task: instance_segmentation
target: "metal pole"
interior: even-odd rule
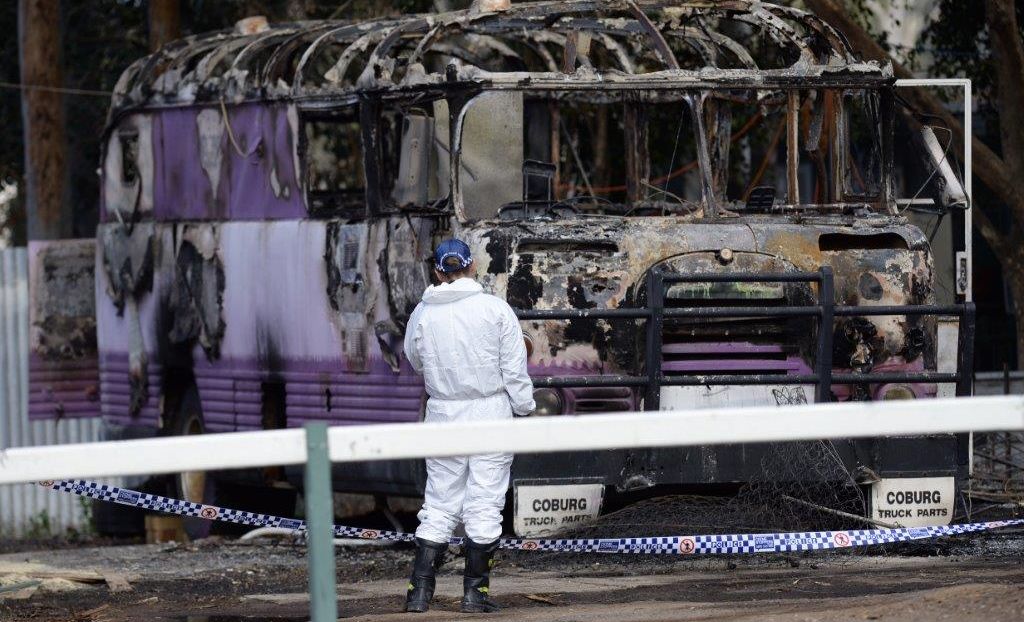
[[[332,489],[326,423],[306,423],[307,456],[304,485],[306,508],[308,557],[309,561],[309,585],[312,622],[337,622],[337,600],[333,540],[333,493]]]
[[[648,411],[660,411],[660,398],[662,371],[662,335],[664,323],[664,292],[663,275],[658,267],[652,267],[648,273],[647,286],[647,304],[651,315],[647,320],[647,337],[645,346],[645,363],[648,382],[644,403],[644,409]]]
[[[964,92],[964,173],[965,190],[968,200],[968,208],[964,213],[964,245],[967,265],[966,270],[967,287],[965,293],[965,302],[973,302],[973,162],[973,100],[972,84],[971,80],[965,80],[963,84]]]
[[[823,403],[831,401],[833,333],[834,327],[834,310],[835,306],[833,272],[831,266],[822,266],[819,271],[820,275],[818,296],[821,313],[818,329],[818,348],[816,354],[815,365],[818,378],[815,401],[819,403]]]
[[[976,325],[976,308],[973,302],[964,302],[963,311],[959,319],[958,342],[957,376],[956,395],[960,397],[966,397],[971,395],[973,391],[974,357],[974,348]]]
[[[955,395],[959,397],[969,397],[973,392],[974,368],[974,347],[976,327],[976,305],[968,299],[964,304],[959,320],[957,359],[957,378]],[[957,434],[957,450],[960,455],[959,465],[966,464],[969,476],[974,474],[974,440],[973,431],[965,434]]]

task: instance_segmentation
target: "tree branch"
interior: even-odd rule
[[[985,0],[986,21],[994,54],[994,59],[997,81],[997,93],[1003,158],[1019,180],[1024,173],[1024,81],[1024,50],[1013,0]]]
[[[979,210],[973,210],[972,219],[974,228],[979,231],[983,237],[997,256],[1005,256],[1011,249],[1007,249],[1007,236],[1002,235],[994,224],[989,218],[986,212]]]
[[[975,175],[1003,202],[1008,206],[1017,222],[1024,224],[1024,173],[1018,175],[991,149],[975,136],[972,142]],[[869,60],[889,61],[893,64],[895,75],[900,78],[913,78],[913,74],[889,56],[885,51],[852,17],[839,0],[805,0],[807,7],[845,34],[853,47]],[[963,125],[946,109],[941,100],[926,89],[901,89],[901,94],[914,106],[923,112],[941,118],[953,132],[959,148],[957,154],[961,153],[964,137]],[[979,229],[993,248],[1005,246],[997,228]],[[1024,100],[1018,99],[1015,104],[1018,109],[1024,106]],[[975,211],[976,216],[985,207],[979,205]]]

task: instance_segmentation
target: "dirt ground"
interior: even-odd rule
[[[531,563],[530,554],[506,555],[493,573],[493,594],[507,608],[492,619],[543,621],[833,620],[1024,620],[1024,531],[1015,531],[877,554],[807,554],[788,556],[644,560],[591,555],[568,557],[564,565]],[[188,545],[143,545],[34,550],[0,555],[0,589],[24,584],[30,587],[0,593],[0,620],[69,620],[85,622],[146,621],[230,622],[241,620],[308,620],[305,548],[288,544],[254,544],[212,539]],[[340,616],[354,620],[446,620],[465,617],[457,612],[461,589],[461,557],[452,560],[443,568],[433,611],[420,617],[400,613],[411,549],[382,546],[339,547],[336,554]]]

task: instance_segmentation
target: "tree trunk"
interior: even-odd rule
[[[168,43],[181,37],[180,0],[149,0],[148,17],[150,50],[155,52]]]
[[[973,214],[973,225],[988,240],[994,240],[990,247],[997,257],[1002,271],[1002,278],[1008,288],[1013,301],[1016,338],[1017,370],[1024,366],[1024,233],[1014,221],[1006,225],[997,225],[990,220],[986,212],[974,209]]]
[[[1009,169],[1014,172],[1014,178],[1019,181],[1018,175],[1024,173],[1024,91],[1024,48],[1022,44],[1014,0],[985,0],[986,22],[991,43],[997,88],[996,93],[998,107],[1001,138],[1001,154]]]
[[[62,86],[60,59],[61,42],[60,31],[60,3],[56,0],[19,0],[19,14],[18,27],[21,79],[26,86],[22,91],[22,106],[25,159],[25,203],[28,240],[41,240],[71,237],[73,232],[70,202],[66,200],[67,180],[63,101],[61,93],[53,90]]]
[[[1024,355],[1024,247],[1017,246],[1010,257],[1004,255],[1001,259],[1001,264],[1004,281],[1008,287],[1013,301],[1016,335],[1017,369],[1021,367],[1021,359]]]

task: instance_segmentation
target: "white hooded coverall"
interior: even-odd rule
[[[532,383],[527,372],[527,354],[519,322],[509,304],[495,296],[483,293],[481,285],[466,277],[449,283],[428,287],[409,320],[404,343],[404,351],[413,368],[423,374],[428,397],[425,422],[500,420],[530,413],[535,408]],[[501,513],[509,483],[512,454],[497,453],[459,457],[426,459],[427,479],[424,504],[418,515],[420,523],[415,536],[435,543],[447,543],[460,521],[465,525],[466,536],[478,543],[490,543],[501,536]],[[473,449],[470,439],[466,449]]]

